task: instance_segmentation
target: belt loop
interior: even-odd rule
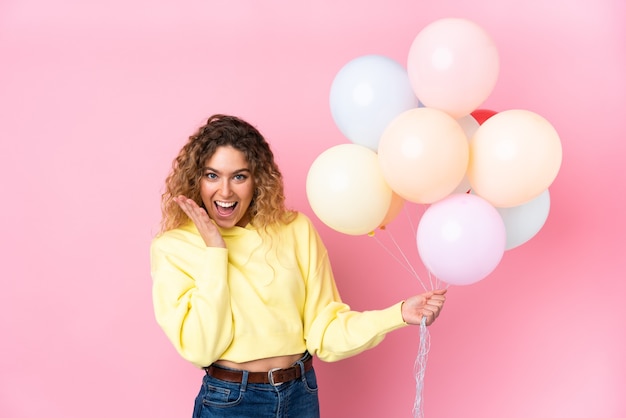
[[[305,381],[305,373],[304,358],[300,358],[296,363],[300,368],[300,380]]]
[[[249,372],[245,370],[243,370],[243,372],[241,384],[241,391],[244,392],[245,392],[247,387],[248,381]]]

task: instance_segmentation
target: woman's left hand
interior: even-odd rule
[[[431,325],[439,315],[442,309],[446,299],[445,294],[448,289],[438,289],[440,290],[435,290],[408,298],[402,305],[402,317],[405,322],[412,325],[421,325],[422,318],[426,317],[426,325]]]

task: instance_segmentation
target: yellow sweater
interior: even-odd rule
[[[308,217],[300,213],[292,223],[283,225],[264,240],[254,227],[221,229],[227,248],[206,247],[194,224],[190,222],[182,227],[168,231],[154,239],[151,246],[151,268],[153,280],[153,301],[156,320],[182,357],[199,367],[205,367],[219,359],[242,362],[268,357],[301,353],[306,350],[324,361],[335,361],[357,354],[378,344],[388,332],[405,325],[401,315],[401,302],[383,310],[359,312],[351,311],[349,306],[342,302],[337,290],[326,248]]]

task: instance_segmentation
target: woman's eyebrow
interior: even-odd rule
[[[246,168],[242,168],[232,172],[232,174],[239,174],[245,172],[249,173],[251,172],[250,169]],[[204,169],[205,173],[207,171],[211,171],[216,173],[218,174],[222,174],[222,172],[209,166],[205,166]]]

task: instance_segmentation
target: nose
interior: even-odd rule
[[[231,187],[230,183],[228,179],[223,179],[221,183],[220,184],[220,192],[222,196],[227,197],[231,195]]]

